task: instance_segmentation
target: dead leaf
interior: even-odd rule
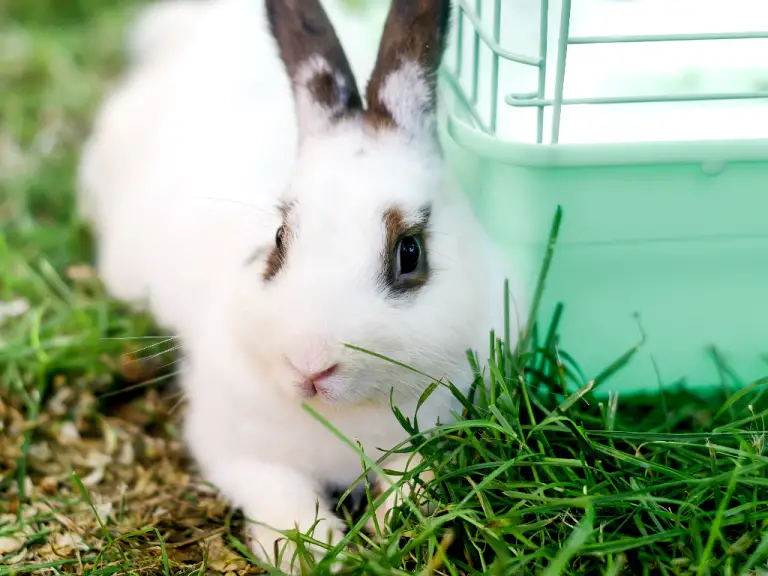
[[[24,545],[24,541],[17,538],[11,537],[0,537],[0,555],[4,555],[12,553],[18,551]]]

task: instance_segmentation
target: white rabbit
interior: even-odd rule
[[[83,160],[83,198],[99,237],[98,268],[114,295],[148,305],[158,321],[181,335],[187,359],[181,381],[189,401],[184,436],[204,475],[253,521],[254,552],[270,560],[280,530],[307,530],[320,518],[314,537],[339,542],[345,526],[325,496],[328,489],[348,486],[362,471],[359,457],[303,408],[304,402],[375,459],[408,436],[391,412],[390,398],[410,418],[430,378],[344,345],[351,344],[405,364],[436,378],[446,378],[465,392],[473,378],[464,350],[472,347],[484,360],[490,328],[502,328],[504,265],[475,220],[466,199],[448,178],[436,133],[436,77],[449,20],[450,0],[393,0],[364,105],[343,50],[318,0],[215,0],[205,4],[203,17],[185,19],[189,36],[173,40],[173,58],[144,54],[126,81],[105,104]],[[440,387],[418,412],[421,430],[450,420],[455,404],[446,388]],[[294,547],[283,553],[281,568],[290,571]],[[403,456],[386,463],[385,468],[405,469]],[[392,498],[376,512],[380,519],[393,503]],[[512,297],[524,306],[517,288]]]

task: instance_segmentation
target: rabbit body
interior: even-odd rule
[[[368,89],[368,111],[363,111],[347,64],[328,37],[291,45],[298,34],[283,3],[268,1],[276,32],[272,32],[264,3],[251,0],[178,0],[149,8],[132,32],[133,65],[100,111],[81,163],[80,210],[92,223],[98,238],[97,267],[109,291],[118,298],[148,307],[159,323],[180,336],[185,354],[181,379],[188,401],[184,435],[202,473],[255,523],[251,531],[254,552],[268,559],[281,530],[308,529],[320,518],[315,538],[329,530],[332,544],[342,537],[344,525],[323,495],[329,486],[347,486],[362,473],[360,457],[305,408],[303,402],[374,459],[408,437],[391,410],[390,399],[410,419],[431,378],[446,378],[465,392],[474,378],[464,351],[469,348],[485,353],[490,328],[502,328],[504,275],[499,254],[480,229],[464,197],[448,178],[434,133],[433,70],[421,70],[414,62],[435,62],[435,54],[420,54],[416,60],[380,58]],[[456,403],[447,389],[440,386],[417,412],[422,430],[450,420]],[[398,17],[424,7],[396,1],[388,25],[395,31]],[[385,29],[381,55],[398,52],[398,35]],[[306,19],[323,22],[312,1],[306,1]],[[418,370],[404,368],[345,344],[365,349]],[[405,467],[404,457],[394,457],[385,467]],[[449,3],[435,0],[429,10],[443,10]],[[290,571],[291,547],[280,565]]]
[[[128,71],[99,112],[81,163],[81,210],[98,229],[97,267],[109,291],[123,300],[149,305],[160,324],[182,335],[197,321],[198,308],[213,283],[226,276],[226,267],[243,263],[248,255],[237,251],[241,247],[252,248],[290,174],[296,157],[295,116],[289,81],[265,26],[261,3],[238,0],[192,1],[171,6],[185,18],[172,19],[168,5],[160,4],[149,7],[155,13],[141,14],[131,35],[134,58]],[[187,27],[175,30],[173,42],[153,42],[160,32],[142,33],[159,25]]]

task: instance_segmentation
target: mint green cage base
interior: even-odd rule
[[[561,49],[554,98],[546,99],[543,72],[538,94],[529,95],[527,105],[556,108],[550,144],[512,142],[495,135],[495,105],[491,104],[491,120],[483,123],[477,111],[477,55],[472,67],[446,61],[441,79],[440,135],[452,171],[470,198],[475,213],[512,262],[529,290],[534,288],[556,207],[563,207],[563,222],[538,321],[546,327],[559,301],[565,305],[560,327],[561,345],[578,362],[586,378],[593,378],[646,335],[644,346],[631,363],[602,387],[601,392],[650,392],[679,383],[693,388],[747,383],[768,374],[768,139],[591,144],[556,144],[560,107],[585,103],[562,99],[566,51]],[[511,59],[544,69],[546,58],[511,55],[498,45],[500,0],[471,3],[459,0],[454,26],[471,27],[474,43],[468,47],[459,33],[457,52],[487,47],[492,51],[491,94],[498,92],[498,60]],[[497,11],[491,31],[479,28],[478,8]],[[626,42],[670,40],[666,38],[613,38],[572,39],[576,42]],[[666,96],[677,101],[729,98],[722,94]],[[649,102],[648,96],[618,101],[597,98],[586,103]],[[567,16],[561,19],[561,47],[569,44]],[[766,98],[766,93],[740,94],[738,98]],[[722,375],[723,361],[738,378]],[[764,32],[730,37],[768,37]],[[540,123],[538,142],[542,142],[544,122]],[[471,89],[460,88],[468,76]],[[515,96],[501,100],[514,106]],[[543,15],[549,2],[542,1]]]

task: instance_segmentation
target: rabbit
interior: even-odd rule
[[[424,430],[452,420],[458,405],[448,388],[440,385],[415,413],[420,398],[434,380],[448,380],[465,394],[474,378],[465,350],[486,351],[490,330],[503,328],[504,278],[510,276],[512,297],[521,312],[511,318],[513,339],[525,309],[524,293],[498,249],[475,218],[468,201],[447,171],[437,134],[437,77],[451,16],[451,0],[393,0],[385,20],[379,48],[363,101],[344,50],[319,0],[213,0],[200,6],[200,18],[183,19],[189,33],[156,47],[173,51],[170,57],[145,52],[101,108],[81,162],[83,214],[89,214],[97,236],[97,268],[112,295],[148,309],[160,324],[180,337],[185,357],[179,380],[187,398],[183,436],[202,474],[250,519],[250,544],[256,556],[297,574],[296,547],[280,531],[314,529],[314,537],[337,545],[347,529],[326,494],[350,484],[362,474],[361,458],[315,416],[319,415],[374,460],[409,436],[393,414],[392,403]],[[394,475],[374,479],[379,490],[419,464],[419,455],[396,454],[381,464]],[[381,530],[388,512],[416,483],[392,494],[378,509],[368,529]],[[146,38],[163,36],[156,27]]]

